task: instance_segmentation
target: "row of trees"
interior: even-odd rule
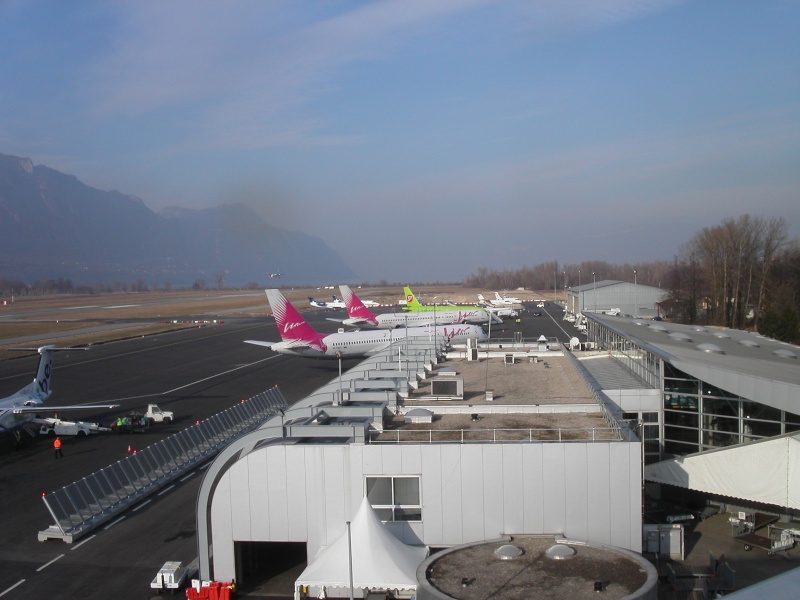
[[[516,270],[494,271],[483,268],[465,280],[465,286],[500,290],[521,287],[538,290],[553,290],[558,294],[567,288],[604,280],[620,280],[663,288],[668,292],[663,307],[674,321],[690,324],[716,325],[740,329],[752,328],[769,337],[794,343],[800,342],[800,247],[797,240],[789,240],[787,223],[781,218],[767,220],[747,215],[734,219],[727,219],[717,226],[704,228],[682,247],[673,262],[663,261],[617,265],[599,261],[585,261],[579,264],[562,264],[552,261]]]
[[[498,290],[511,290],[521,287],[533,290],[554,290],[561,294],[565,289],[590,284],[594,281],[611,280],[629,281],[659,287],[667,283],[672,267],[669,261],[644,262],[635,264],[614,265],[603,261],[584,261],[578,264],[561,264],[556,260],[514,270],[492,271],[483,267],[464,281],[464,286]]]
[[[669,280],[669,309],[674,319],[686,323],[717,325],[740,329],[751,327],[768,336],[791,342],[799,341],[798,327],[800,311],[800,251],[797,240],[789,240],[787,223],[781,218],[767,220],[747,215],[734,219],[726,219],[720,225],[704,228],[682,247],[674,262]]]

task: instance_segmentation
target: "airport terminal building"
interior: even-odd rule
[[[642,548],[642,445],[609,397],[593,386],[593,378],[564,346],[552,340],[519,341],[499,347],[443,351],[424,344],[415,349],[399,346],[366,361],[225,449],[209,468],[202,484],[198,504],[198,538],[201,578],[247,583],[251,576],[269,569],[274,557],[300,549],[309,566],[296,580],[296,597],[344,594],[341,578],[322,583],[317,577],[332,547],[340,547],[349,523],[353,524],[353,547],[368,546],[374,570],[390,572],[397,550],[385,551],[361,537],[372,516],[363,516],[362,500],[392,538],[412,549],[441,549],[509,536],[544,535],[570,538],[638,554]],[[416,594],[416,565],[413,572],[389,575],[383,588],[394,590],[397,598]],[[637,379],[608,358],[597,357],[620,381]],[[381,587],[374,581],[361,587]]]
[[[324,563],[353,524],[352,544],[371,546],[371,571],[385,573],[383,583],[362,577],[361,589],[392,589],[399,598],[415,594],[420,576],[391,557],[521,536],[551,536],[635,553],[656,551],[643,528],[649,503],[661,497],[664,489],[694,490],[707,498],[744,507],[769,505],[779,514],[793,514],[800,506],[800,375],[798,348],[746,332],[586,313],[587,337],[597,348],[590,351],[569,348],[552,340],[496,342],[489,348],[444,349],[426,342],[398,345],[366,361],[225,449],[209,468],[200,490],[197,517],[201,578],[242,582],[269,569],[276,556],[294,551],[303,555],[309,567],[296,578],[295,596],[342,593],[343,581],[329,574],[328,584],[310,574],[330,573]],[[381,551],[363,537],[376,520],[405,548]]]

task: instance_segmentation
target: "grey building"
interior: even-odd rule
[[[616,314],[647,318],[662,316],[659,311],[659,304],[665,296],[665,291],[660,288],[634,283],[612,280],[603,280],[566,289],[566,313],[568,317],[586,313],[599,313],[610,312]]]
[[[614,401],[637,426],[644,443],[647,481],[701,492],[711,498],[719,498],[745,505],[769,504],[779,513],[800,510],[800,348],[751,333],[718,327],[703,327],[587,313],[588,336],[605,353],[646,383],[646,388],[619,395]],[[592,361],[585,361],[587,368],[593,370]]]

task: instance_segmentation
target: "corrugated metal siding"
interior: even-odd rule
[[[561,444],[378,445],[266,446],[241,459],[223,476],[213,496],[211,515],[215,578],[222,580],[234,576],[233,540],[308,542],[308,556],[313,557],[321,546],[329,544],[344,530],[345,521],[353,517],[363,494],[364,478],[368,475],[420,475],[423,521],[390,524],[390,529],[403,541],[428,545],[452,545],[495,537],[500,534],[563,533],[571,538],[611,544],[639,552],[641,548],[641,449],[639,443],[573,443]]]

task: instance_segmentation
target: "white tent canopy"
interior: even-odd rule
[[[796,433],[713,451],[690,455],[649,465],[645,469],[645,479],[652,482],[663,483],[704,492],[796,509],[800,508],[800,434]]]
[[[410,546],[403,543],[384,527],[365,496],[351,524],[353,579],[353,589],[384,589],[417,590],[416,569],[427,556],[427,548],[420,546]],[[306,586],[311,590],[342,588],[348,589],[350,584],[348,540],[346,529],[330,546],[323,546],[295,583],[295,589]]]

